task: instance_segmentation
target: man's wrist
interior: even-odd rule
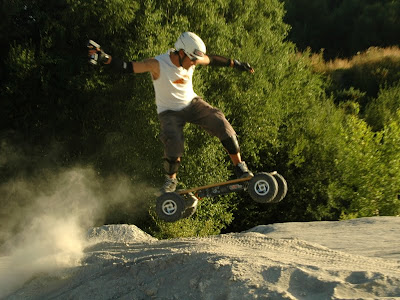
[[[110,60],[111,56],[106,53],[102,50],[101,49],[97,52],[98,56],[98,61],[103,64],[106,64],[110,62]]]

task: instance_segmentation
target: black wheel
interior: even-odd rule
[[[271,203],[277,195],[278,189],[278,184],[275,178],[271,174],[262,172],[264,173],[259,173],[254,176],[249,182],[248,191],[253,200],[260,203]]]
[[[175,193],[165,193],[157,198],[156,208],[156,212],[160,219],[167,222],[174,222],[182,218],[182,215],[185,209],[185,203],[183,198],[179,194]]]
[[[193,215],[196,211],[198,202],[198,198],[192,193],[188,193],[185,198],[185,206],[186,208],[182,215],[182,218],[187,218]]]
[[[273,174],[273,175],[278,184],[278,192],[276,196],[270,203],[277,203],[283,200],[287,193],[288,189],[287,183],[284,177],[281,175],[277,173]]]

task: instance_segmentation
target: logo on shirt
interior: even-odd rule
[[[189,78],[189,76],[185,75],[184,76],[174,81],[173,80],[173,84],[185,84]]]

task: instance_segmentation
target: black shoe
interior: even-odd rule
[[[163,186],[160,190],[161,194],[162,193],[174,192],[176,190],[177,184],[178,182],[176,178],[171,178],[168,176],[166,176],[166,180]]]
[[[253,174],[248,168],[245,162],[243,161],[242,160],[235,168],[235,173],[237,178],[242,178],[255,176]]]

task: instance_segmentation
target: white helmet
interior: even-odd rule
[[[200,59],[205,55],[206,51],[206,47],[204,43],[200,37],[195,34],[191,32],[183,32],[178,39],[175,44],[175,48],[176,50],[180,50],[182,49],[185,53],[191,60],[196,59]]]

